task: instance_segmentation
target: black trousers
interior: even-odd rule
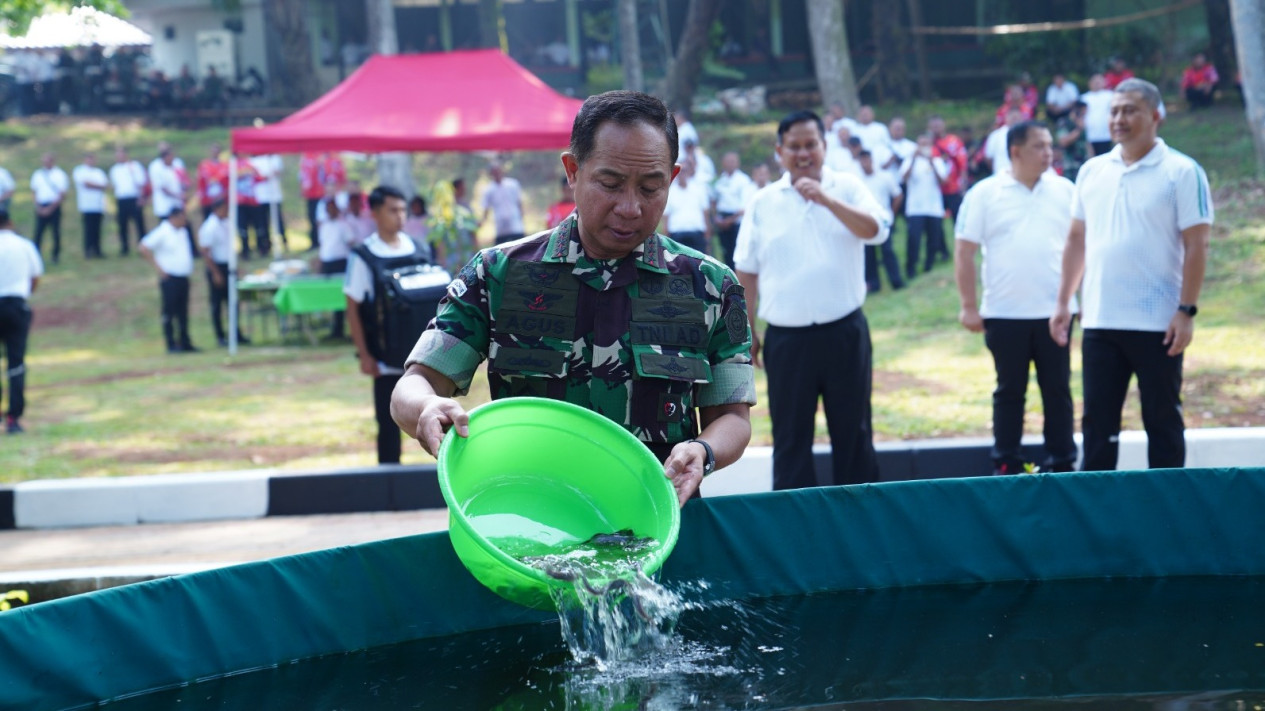
[[[736,241],[741,223],[736,221],[731,227],[717,227],[717,232],[722,252],[723,262],[732,269],[734,268],[734,254],[736,247]],[[729,217],[734,213],[719,213],[719,217],[725,218]]]
[[[272,219],[271,219],[273,206],[272,202],[259,205],[266,243],[271,244],[271,231],[275,227],[284,250],[288,251],[288,240],[285,231],[284,216],[281,208],[281,204],[276,204],[276,214],[277,218],[274,226]]]
[[[311,248],[315,249],[319,248],[319,227],[317,217],[317,208],[320,202],[321,198],[306,198],[306,204],[307,216],[310,228],[310,240]]]
[[[323,261],[320,264],[319,273],[324,275],[333,274],[342,274],[346,272],[348,259],[339,259],[341,260]],[[345,311],[336,311],[332,313],[331,322],[331,331],[330,336],[333,338],[341,338],[345,335],[344,324]]]
[[[392,418],[390,412],[390,402],[392,393],[401,376],[397,375],[384,375],[374,378],[373,391],[375,414],[378,429],[377,438],[377,451],[379,464],[396,464],[400,462],[402,449],[401,431]]]
[[[116,220],[119,233],[120,247],[120,254],[127,255],[130,250],[128,229],[131,222],[135,225],[137,236],[137,243],[146,233],[143,210],[137,198],[120,198],[116,200],[117,206]]]
[[[223,317],[229,298],[229,293],[227,277],[229,268],[228,263],[216,263],[217,270],[226,277],[221,285],[216,285],[213,276],[213,272],[209,268],[205,270],[209,292],[210,312],[213,328],[218,342],[227,340],[227,332],[223,323]],[[240,334],[240,318],[239,320],[239,336]]]
[[[1163,332],[1084,329],[1082,345],[1085,410],[1083,422],[1084,458],[1082,469],[1086,471],[1114,470],[1117,465],[1122,412],[1131,377],[1137,375],[1143,422],[1148,440],[1148,463],[1151,468],[1183,467],[1185,463],[1184,423],[1180,396],[1183,356],[1168,357]]]
[[[38,251],[42,252],[42,242],[43,234],[46,228],[51,229],[53,239],[52,258],[55,263],[59,260],[61,248],[61,208],[59,204],[48,216],[42,216],[37,213],[34,234],[34,241]]]
[[[86,258],[102,257],[101,246],[101,230],[104,214],[99,212],[82,212],[83,226],[84,254]]]
[[[877,292],[881,290],[881,281],[879,271],[879,258],[881,254],[882,265],[887,274],[888,280],[894,289],[902,289],[906,284],[902,277],[898,259],[895,253],[892,239],[890,237],[878,246],[867,245],[864,250],[865,258],[865,278],[869,292]]]
[[[958,192],[959,193],[943,194],[943,200],[946,214],[955,224],[962,203],[964,199],[964,193]],[[943,245],[945,256],[948,256],[947,245]]]
[[[877,482],[878,468],[873,444],[871,415],[872,353],[868,323],[860,308],[841,319],[830,323],[796,328],[769,326],[765,332],[763,348],[774,444],[773,463],[774,490],[809,487],[818,485],[812,450],[818,401],[824,406],[832,452],[831,485]]]
[[[711,254],[707,244],[706,233],[702,231],[675,231],[670,234],[671,239],[682,245],[686,246],[706,254]]]
[[[190,288],[190,279],[186,276],[168,276],[160,281],[161,311],[163,331],[168,350],[192,346],[188,332],[188,312]]]
[[[271,254],[271,245],[268,227],[268,215],[263,205],[238,205],[238,227],[241,237],[243,258],[249,257],[251,250],[250,230],[253,230],[256,250],[259,255],[266,257]]]
[[[1074,469],[1078,453],[1073,437],[1074,423],[1073,403],[1070,388],[1070,347],[1057,345],[1050,336],[1048,319],[985,319],[985,341],[994,359],[997,381],[993,396],[993,422],[994,444],[991,455],[997,473],[1021,473],[1024,462],[1021,452],[1021,442],[1030,364],[1035,365],[1043,405],[1046,460],[1041,464],[1043,471],[1070,471]]]
[[[940,249],[944,249],[945,238],[944,233],[943,218],[939,217],[915,215],[908,215],[906,219],[907,226],[906,277],[911,280],[917,275],[917,265],[925,234],[927,248],[923,272],[929,272],[933,268],[936,256]]]
[[[0,301],[0,341],[3,345],[6,359],[9,394],[9,406],[6,414],[15,419],[19,418],[23,415],[25,407],[24,387],[25,381],[25,370],[24,359],[32,318],[32,312],[26,300],[19,297],[2,297]]]

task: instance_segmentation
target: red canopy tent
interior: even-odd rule
[[[513,60],[495,49],[428,54],[374,56],[343,82],[316,101],[270,127],[236,129],[231,132],[231,150],[256,154],[346,150],[366,153],[424,151],[529,150],[564,148],[569,142],[571,127],[582,101],[560,95]]]

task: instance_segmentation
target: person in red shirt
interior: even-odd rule
[[[1114,91],[1116,86],[1127,79],[1134,78],[1134,73],[1128,68],[1124,59],[1118,57],[1111,60],[1111,69],[1104,73],[1105,89]]]
[[[1195,109],[1210,107],[1214,101],[1214,93],[1219,80],[1219,76],[1214,66],[1208,62],[1205,54],[1201,52],[1194,55],[1191,65],[1184,70],[1181,86],[1190,108]]]
[[[574,189],[570,185],[567,179],[564,175],[561,179],[561,199],[550,206],[547,213],[546,222],[547,230],[555,227],[568,217],[575,209]]]
[[[933,156],[943,158],[949,167],[948,177],[940,181],[946,215],[955,221],[963,199],[964,186],[969,156],[965,145],[959,137],[948,132],[943,118],[938,115],[932,115],[928,121],[927,128],[933,139]],[[929,261],[934,254],[946,261],[951,261],[952,257],[941,234],[940,240],[932,240],[928,245]]]
[[[1003,103],[999,107],[996,114],[994,129],[999,128],[1006,125],[1006,117],[1012,108],[1020,111],[1024,120],[1034,119],[1035,103],[1029,103],[1026,97],[1024,88],[1019,84],[1007,86]]]
[[[1027,118],[1031,119],[1035,118],[1036,110],[1040,102],[1039,92],[1031,77],[1030,73],[1025,71],[1021,73],[1018,84],[1022,92],[1023,102],[1027,108]]]
[[[301,156],[298,168],[298,175],[301,195],[305,199],[310,229],[311,250],[319,248],[319,234],[317,214],[317,209],[321,200],[325,195],[325,184],[323,179],[324,169],[324,161],[321,155],[314,152],[306,152]]]
[[[203,221],[214,211],[214,204],[226,200],[228,196],[228,165],[222,156],[222,146],[218,143],[213,143],[209,149],[207,158],[199,163],[196,174],[197,184],[197,193]]]
[[[323,173],[321,177],[323,183],[333,182],[337,191],[343,191],[348,182],[346,168],[342,160],[337,154],[325,153],[323,156]]]
[[[237,201],[238,209],[237,222],[242,244],[242,259],[249,259],[251,255],[249,229],[254,229],[257,252],[260,256],[267,257],[271,251],[267,227],[268,214],[262,210],[256,195],[256,185],[264,180],[249,160],[249,154],[241,154],[236,159],[237,181]]]

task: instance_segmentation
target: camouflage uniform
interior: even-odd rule
[[[551,231],[480,252],[458,274],[408,360],[429,366],[453,380],[460,394],[467,392],[479,363],[486,357],[492,397],[533,396],[564,400],[591,409],[624,426],[664,460],[673,444],[698,435],[697,407],[755,402],[754,375],[750,354],[751,340],[744,294],[732,271],[722,264],[659,235],[652,236],[624,260],[596,260],[583,255],[575,215],[570,216]]]

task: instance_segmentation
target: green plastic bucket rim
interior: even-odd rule
[[[459,436],[454,427],[449,429],[442,441],[437,458],[437,477],[440,490],[449,510],[450,527],[453,522],[484,551],[499,563],[516,572],[555,588],[563,588],[567,584],[510,556],[493,544],[470,524],[452,489],[445,464],[451,448]],[[564,401],[533,397],[510,397],[484,403],[469,411],[470,424],[473,428],[479,416],[496,410],[526,407],[553,409],[583,417],[612,437],[636,443],[646,464],[661,472],[663,466],[649,449],[624,428],[605,417],[585,408]],[[660,569],[675,547],[680,531],[680,512],[674,487],[667,477],[663,476],[662,481],[671,496],[673,505],[669,506],[670,526],[668,535],[646,560],[642,572],[651,576]]]

